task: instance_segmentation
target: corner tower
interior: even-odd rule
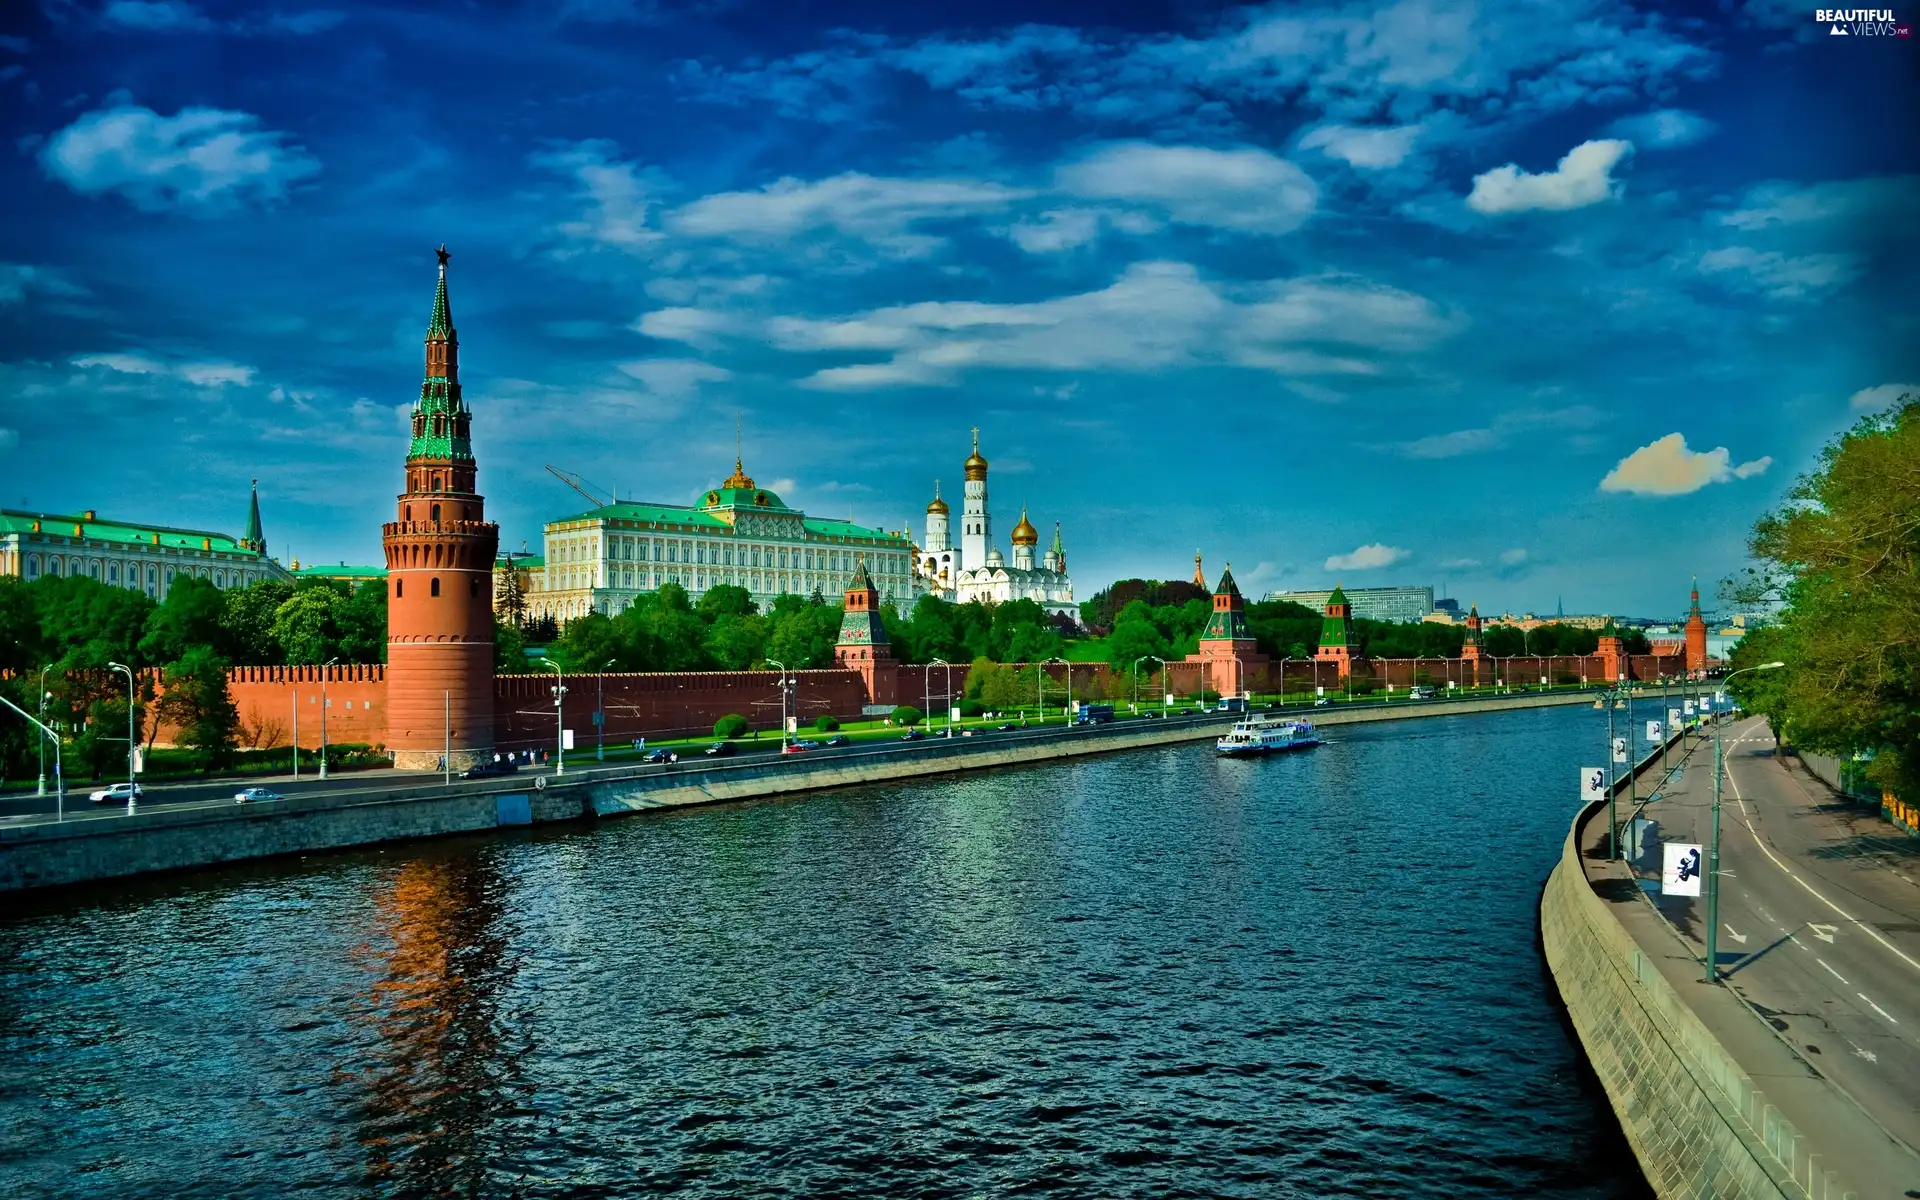
[[[411,442],[405,465],[405,490],[397,498],[397,520],[383,525],[383,545],[388,573],[387,743],[400,769],[435,769],[448,745],[452,767],[468,767],[492,755],[494,704],[492,574],[497,554],[498,527],[484,519],[484,500],[476,489],[476,465],[470,444],[470,412],[463,403],[458,375],[457,335],[451,319],[446,280],[448,252],[439,249],[439,278],[425,344],[426,375],[412,415]]]
[[[1314,657],[1318,661],[1329,661],[1337,664],[1338,677],[1345,678],[1350,676],[1354,654],[1352,649],[1353,635],[1351,603],[1338,582],[1325,603],[1322,631]]]
[[[1267,676],[1268,657],[1260,653],[1247,625],[1244,596],[1239,591],[1228,564],[1211,592],[1212,607],[1208,622],[1199,635],[1196,653],[1185,660],[1205,664],[1202,677],[1206,688],[1224,696],[1244,695],[1249,691],[1252,678]]]
[[[1701,610],[1696,576],[1691,589],[1689,614],[1684,627],[1684,638],[1686,669],[1690,672],[1704,671],[1707,664],[1707,629]]]
[[[842,624],[835,648],[835,661],[842,668],[861,674],[870,705],[890,704],[895,702],[896,683],[893,655],[879,609],[880,597],[862,556],[858,561],[856,572],[844,591]]]

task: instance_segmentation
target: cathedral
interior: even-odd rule
[[[965,478],[958,545],[952,539],[950,506],[937,494],[927,508],[924,546],[916,557],[916,572],[927,592],[958,604],[974,600],[992,603],[1028,598],[1040,604],[1050,615],[1063,613],[1077,621],[1079,613],[1074,598],[1059,527],[1056,522],[1051,545],[1036,567],[1035,552],[1040,536],[1023,509],[1021,519],[1011,532],[1012,562],[1010,566],[993,540],[987,490],[988,461],[979,453],[978,433],[974,430],[973,452],[962,465]]]

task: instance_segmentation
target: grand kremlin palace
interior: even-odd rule
[[[526,615],[534,620],[550,617],[560,623],[596,611],[611,615],[628,607],[637,596],[671,582],[681,585],[695,602],[710,588],[724,583],[744,587],[763,609],[782,593],[808,596],[817,591],[834,602],[862,558],[884,600],[904,610],[925,590],[913,577],[914,549],[906,536],[844,521],[810,518],[755,484],[736,459],[735,473],[690,506],[619,502],[545,524],[543,563],[527,571]]]

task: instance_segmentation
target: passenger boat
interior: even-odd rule
[[[1252,717],[1236,723],[1226,735],[1216,741],[1216,752],[1223,756],[1251,756],[1307,748],[1321,743],[1311,723],[1300,720],[1277,721],[1258,717]]]

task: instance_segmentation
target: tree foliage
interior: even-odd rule
[[[1872,754],[1868,777],[1910,800],[1920,795],[1920,395],[1908,393],[1883,413],[1867,417],[1824,449],[1818,468],[1797,482],[1781,507],[1757,522],[1749,547],[1762,566],[1729,589],[1738,602],[1785,602],[1776,628],[1747,634],[1733,656],[1735,668],[1776,660],[1787,662],[1785,671],[1744,674],[1731,684],[1745,706],[1765,715],[1790,744],[1835,755]]]

